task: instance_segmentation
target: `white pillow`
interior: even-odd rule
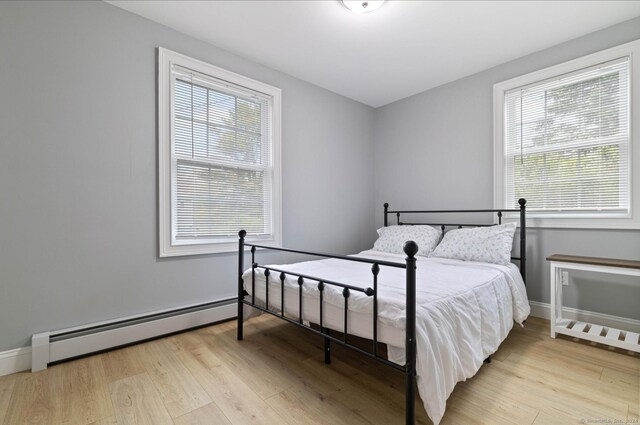
[[[391,253],[404,254],[403,247],[405,242],[411,240],[417,243],[419,250],[417,256],[428,256],[438,244],[441,238],[441,232],[430,226],[422,225],[392,225],[394,226],[383,227],[377,230],[379,237],[375,243],[373,250]]]
[[[516,225],[517,224],[513,223],[486,227],[455,229],[447,232],[441,242],[430,255],[436,257],[458,259],[468,261],[475,261],[507,265],[510,263],[511,252]]]

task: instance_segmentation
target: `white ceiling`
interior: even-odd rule
[[[378,10],[369,14],[353,14],[335,0],[315,1],[109,1],[117,6],[252,60],[374,107],[378,107],[440,85],[640,15],[640,1],[388,1]]]

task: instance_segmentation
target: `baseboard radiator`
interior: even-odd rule
[[[229,299],[188,306],[176,309],[160,311],[61,330],[38,333],[32,336],[32,372],[46,369],[49,364],[142,341],[169,334],[234,318],[237,314],[237,298]]]

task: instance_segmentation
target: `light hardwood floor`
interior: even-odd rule
[[[274,318],[264,316],[252,319],[245,325],[245,341],[235,341],[236,322],[229,322],[54,366],[40,373],[21,373],[0,378],[0,424],[174,424],[179,425],[228,424],[402,424],[404,420],[403,375],[344,348],[334,347],[332,366],[324,366],[320,338]],[[638,423],[640,398],[640,355],[562,338],[554,340],[548,336],[549,321],[530,318],[523,329],[516,325],[489,365],[485,364],[474,378],[458,385],[449,399],[442,424],[519,424]],[[418,423],[430,424],[418,400]]]

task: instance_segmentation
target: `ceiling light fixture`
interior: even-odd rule
[[[365,13],[369,13],[381,7],[385,0],[341,0],[341,3],[347,8],[353,12],[360,14]]]

